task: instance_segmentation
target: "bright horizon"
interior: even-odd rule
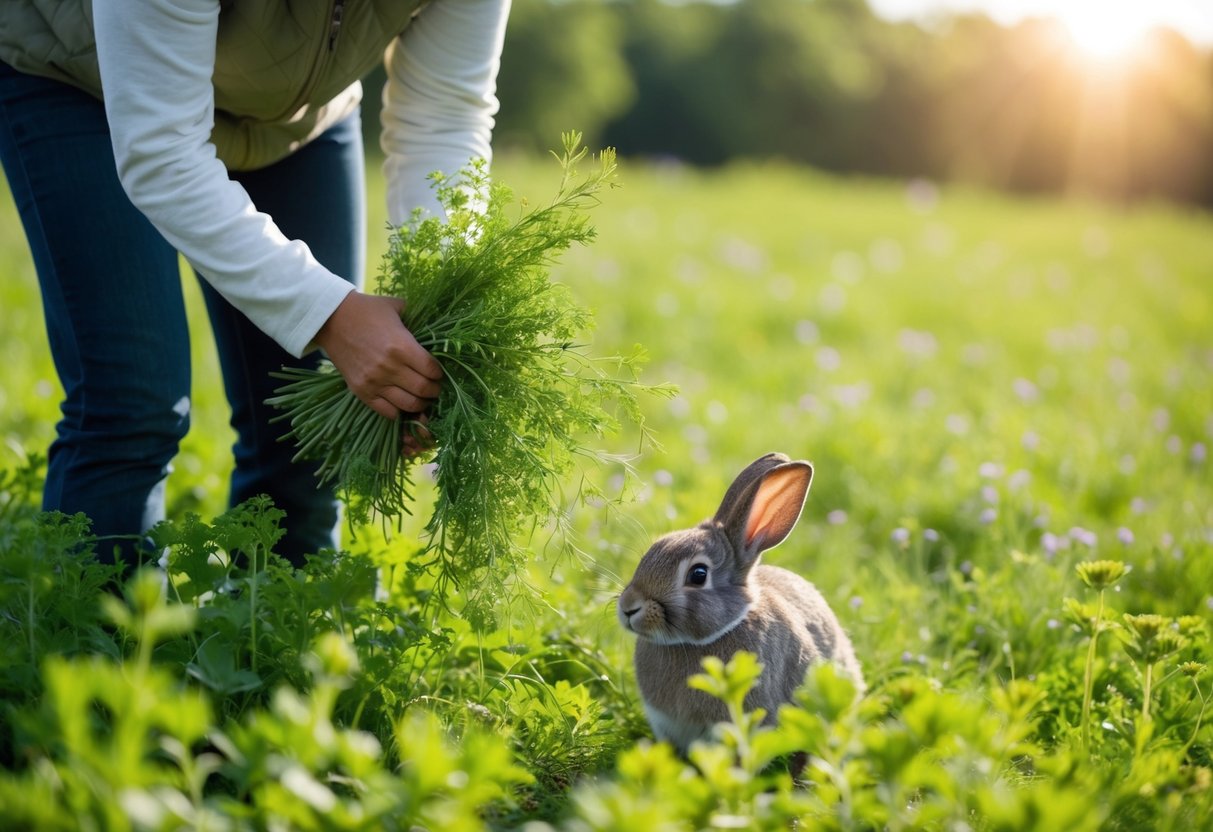
[[[1045,0],[867,0],[874,11],[887,18],[898,20],[923,20],[958,12],[980,12],[1005,25],[1012,25],[1029,17],[1053,17],[1062,21],[1069,29],[1078,46],[1095,55],[1110,56],[1128,50],[1151,29],[1161,27],[1174,29],[1193,42],[1205,47],[1213,46],[1213,0]]]

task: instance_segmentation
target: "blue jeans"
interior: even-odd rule
[[[0,62],[0,157],[26,233],[40,284],[52,356],[66,395],[50,451],[42,508],[89,515],[98,537],[125,536],[116,547],[108,539],[97,547],[100,559],[134,562],[140,558],[139,535],[165,516],[165,481],[189,422],[191,373],[186,316],[177,253],[128,199],[118,180],[104,108],[98,100],[64,83],[20,73]],[[298,565],[306,554],[337,545],[338,507],[331,489],[317,487],[313,464],[292,464],[293,442],[278,442],[285,425],[268,423],[273,412],[263,403],[278,383],[268,375],[283,365],[316,366],[318,354],[294,360],[202,280],[237,438],[230,496],[232,505],[263,492],[288,514],[278,552]],[[364,272],[365,204],[363,157],[358,113],[281,162],[253,172],[231,174],[248,191],[258,209],[272,217],[287,236],[305,240],[318,260],[337,274],[357,281]]]

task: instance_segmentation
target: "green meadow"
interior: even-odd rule
[[[207,323],[193,275],[184,272],[195,351],[192,427],[170,478],[170,573],[189,580],[135,579],[115,596],[102,569],[75,554],[86,525],[37,515],[37,468],[27,464],[52,438],[60,393],[46,343],[35,276],[11,199],[0,200],[0,470],[8,470],[0,503],[0,690],[0,812],[7,828],[638,829],[1201,829],[1213,815],[1213,640],[1213,217],[1184,208],[998,195],[951,185],[835,178],[792,166],[739,164],[712,171],[623,161],[621,183],[591,215],[599,239],[563,257],[553,274],[595,313],[594,352],[647,349],[646,382],[677,384],[679,395],[640,402],[661,446],[643,447],[630,425],[601,443],[616,459],[588,472],[610,501],[570,502],[571,548],[538,529],[526,588],[503,603],[495,632],[482,632],[426,602],[427,576],[409,568],[429,499],[422,486],[416,515],[388,540],[377,527],[352,530],[345,555],[324,555],[299,574],[274,560],[265,507],[224,514],[231,431]],[[632,643],[616,622],[614,601],[652,538],[709,517],[740,468],[769,450],[812,461],[816,475],[798,528],[764,560],[797,571],[819,586],[849,632],[868,680],[860,701],[827,669],[814,672],[778,729],[762,729],[743,716],[684,761],[650,739],[630,665]],[[543,200],[556,185],[552,161],[507,156],[493,170],[521,196]],[[703,681],[734,704],[756,672],[743,659]],[[378,174],[371,175],[370,264],[387,245]],[[207,572],[207,554],[232,545],[254,553],[250,564]],[[808,750],[807,783],[793,784],[786,759]]]

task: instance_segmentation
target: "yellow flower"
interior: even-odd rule
[[[1092,589],[1101,590],[1113,585],[1130,570],[1123,562],[1108,560],[1098,560],[1080,563],[1076,566],[1076,570],[1085,584]]]

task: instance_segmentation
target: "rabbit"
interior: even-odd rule
[[[763,666],[761,678],[745,700],[746,710],[764,708],[767,723],[773,722],[779,706],[790,701],[811,662],[831,659],[864,691],[863,676],[851,642],[820,592],[804,578],[783,568],[758,564],[762,552],[781,543],[795,527],[807,495],[814,470],[807,461],[791,461],[786,455],[770,453],[750,464],[729,487],[715,516],[692,529],[672,532],[658,539],[643,556],[632,579],[618,598],[617,611],[622,627],[638,637],[634,656],[636,677],[648,721],[658,740],[666,740],[684,755],[693,742],[706,736],[714,724],[728,719],[724,703],[687,685],[688,678],[702,671],[701,659],[714,655],[727,662],[738,649],[755,653]]]

